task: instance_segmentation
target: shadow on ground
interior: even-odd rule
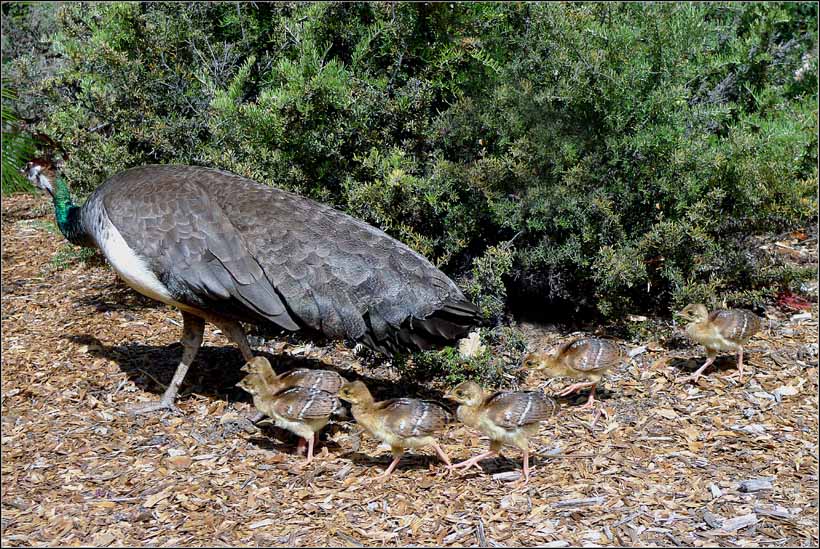
[[[706,357],[697,357],[685,358],[681,357],[670,360],[669,365],[679,371],[681,376],[693,374],[707,359]],[[724,355],[717,358],[714,363],[707,368],[702,374],[707,376],[716,373],[734,373],[737,369],[737,363],[735,355]],[[748,365],[745,359],[744,360],[744,372]],[[744,352],[744,358],[749,357]]]
[[[120,368],[137,387],[145,392],[161,395],[172,378],[182,355],[183,346],[179,343],[161,346],[132,343],[121,345],[108,346],[91,334],[64,336],[70,341],[79,345],[87,345],[89,354],[116,362]],[[219,347],[202,345],[180,389],[180,399],[184,400],[188,394],[194,393],[214,399],[222,399],[228,402],[251,402],[250,396],[236,385],[245,374],[239,369],[245,362],[239,350],[234,345]],[[361,375],[346,367],[329,364],[316,359],[286,354],[275,355],[264,351],[254,350],[254,355],[267,357],[277,374],[296,368],[325,369],[335,371],[350,381],[360,380],[368,386],[376,400],[411,396],[417,398],[434,400],[454,414],[453,406],[443,398],[443,393],[405,380],[394,382],[379,378]]]

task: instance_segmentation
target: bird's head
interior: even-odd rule
[[[262,374],[262,373],[272,369],[269,361],[264,357],[260,356],[256,356],[244,365],[242,366],[241,371],[253,374]]]
[[[339,398],[352,404],[362,404],[372,402],[373,398],[370,392],[364,383],[360,381],[354,381],[343,384],[339,390],[338,395]]]
[[[566,374],[566,369],[559,358],[560,346],[549,351],[541,351],[527,354],[522,360],[522,367],[526,368],[531,371],[537,371],[541,372],[548,378],[560,377]]]
[[[469,406],[478,406],[484,401],[484,391],[478,384],[472,381],[465,381],[460,384],[443,396],[446,398],[455,401],[455,402]]]
[[[675,315],[685,321],[694,322],[701,322],[707,320],[708,316],[708,310],[706,306],[702,304],[689,304],[682,310]]]
[[[56,176],[56,168],[49,160],[42,158],[37,158],[27,163],[25,167],[21,171],[24,176],[37,188],[47,193],[52,196],[54,195],[54,188],[53,184]]]
[[[524,356],[521,363],[522,367],[531,370],[545,370],[550,371],[554,364],[554,356],[545,352],[535,352],[533,353],[529,353]]]
[[[253,396],[257,396],[263,393],[263,381],[258,375],[251,373],[238,382],[236,386],[241,388]]]

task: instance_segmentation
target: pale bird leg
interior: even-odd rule
[[[489,450],[489,451],[454,465],[453,468],[462,468],[462,466],[466,470],[473,466],[479,469],[482,469],[478,464],[479,462],[494,456],[498,453],[493,450]]]
[[[262,412],[258,412],[252,416],[249,420],[251,423],[255,424],[260,421],[266,417],[265,414],[261,413]]]
[[[693,374],[683,379],[682,382],[692,381],[697,382],[703,371],[715,361],[716,357],[717,356],[713,356],[708,358],[704,364]]]
[[[583,405],[578,408],[581,409],[589,409],[594,407],[596,402],[595,398],[594,398],[597,386],[596,384],[592,384],[592,386],[587,402]]]
[[[453,471],[453,466],[451,462],[446,454],[439,445],[438,443],[434,443],[433,447],[441,460],[446,464],[447,470],[448,477]]]
[[[204,331],[205,321],[201,318],[186,312],[182,312],[183,320],[183,335],[181,339],[183,346],[183,355],[171,381],[160,400],[127,407],[127,411],[133,414],[140,414],[163,410],[178,412],[175,402],[180,386],[202,343]]]
[[[375,479],[383,479],[390,476],[397,465],[401,459],[402,454],[395,456],[393,460],[387,469],[380,475]]]
[[[741,383],[743,380],[743,348],[739,348],[737,357],[738,371],[730,375],[725,377],[724,379],[732,379],[736,376],[738,376]]]
[[[557,393],[558,396],[566,396],[572,393],[588,387],[594,387],[596,384],[596,382],[579,382],[581,383],[576,383],[569,386]]]
[[[243,330],[237,322],[229,320],[212,318],[209,321],[216,325],[223,333],[227,337],[237,345],[246,362],[250,362],[254,357]]]
[[[742,381],[743,379],[743,349],[741,346],[738,351],[738,362],[739,380]]]
[[[308,440],[307,438],[307,463],[309,463],[313,460],[313,456],[314,443],[316,436],[315,432]]]

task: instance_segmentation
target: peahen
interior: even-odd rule
[[[136,413],[175,408],[176,394],[201,344],[206,320],[218,326],[239,348],[247,362],[254,358],[239,322],[269,324],[288,330],[312,330],[333,338],[348,338],[389,356],[400,350],[416,351],[446,345],[464,336],[479,320],[478,310],[449,278],[418,253],[374,227],[318,202],[217,169],[180,165],[150,165],[123,170],[98,187],[82,206],[73,205],[67,184],[46,161],[29,162],[25,172],[34,185],[52,195],[58,227],[72,244],[99,248],[118,275],[132,288],[151,298],[179,308],[183,317],[183,356],[162,399],[132,408]]]

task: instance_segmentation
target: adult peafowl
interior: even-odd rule
[[[219,169],[181,165],[149,165],[123,170],[98,187],[82,206],[73,205],[67,185],[46,160],[30,162],[24,171],[35,186],[52,195],[58,227],[72,244],[99,248],[118,275],[133,289],[151,298],[179,308],[183,317],[183,355],[171,382],[160,400],[130,408],[135,414],[165,409],[175,410],[177,392],[202,342],[205,321],[216,324],[239,348],[247,362],[254,357],[238,321],[259,324],[268,323],[287,330],[316,331],[333,338],[348,338],[389,356],[400,350],[422,350],[442,346],[461,338],[480,320],[478,310],[449,278],[418,253],[374,227],[323,204]]]

